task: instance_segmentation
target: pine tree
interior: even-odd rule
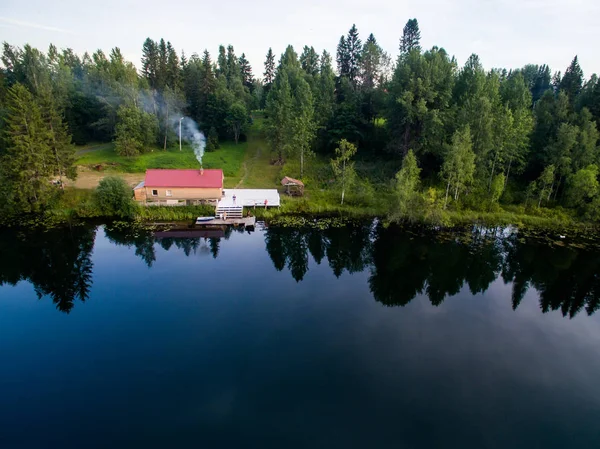
[[[244,86],[248,88],[251,93],[254,88],[254,79],[251,66],[249,62],[246,58],[243,52],[239,59],[238,63],[240,68],[240,72],[242,77],[242,82]]]
[[[315,98],[315,120],[318,127],[324,128],[332,118],[335,104],[335,75],[333,71],[330,53],[324,50],[320,59],[320,68],[318,80],[317,94]]]
[[[155,42],[149,38],[144,41],[142,52],[143,54],[141,62],[142,62],[142,74],[148,81],[151,88],[156,88],[156,83],[158,68],[158,55],[157,46]]]
[[[269,86],[270,87],[273,82],[275,78],[275,58],[271,48],[269,48],[266,58],[265,63],[264,81],[265,87]]]
[[[416,18],[412,19],[409,19],[405,26],[403,30],[403,34],[400,43],[400,53],[403,55],[409,54],[412,50],[421,51],[420,42],[420,33],[417,19]]]
[[[373,89],[379,78],[381,67],[383,61],[384,53],[382,49],[378,44],[373,34],[371,33],[364,45],[362,50],[361,67],[361,80],[362,78],[361,86],[363,90]]]
[[[277,77],[268,95],[266,107],[267,112],[266,133],[272,150],[276,157],[276,162],[280,164],[283,162],[283,156],[284,150],[288,147],[290,138],[292,119],[292,111],[293,105],[292,94],[287,72],[284,70],[278,70]]]
[[[217,60],[218,69],[217,70],[217,74],[220,75],[227,76],[227,56],[225,47],[221,44],[219,47],[219,52]]]
[[[558,86],[559,90],[565,92],[569,98],[571,104],[574,104],[577,97],[581,90],[583,83],[583,72],[579,65],[577,56],[575,56],[570,65],[566,70]]]
[[[4,201],[8,206],[8,210],[13,213],[32,212],[42,210],[48,203],[54,190],[49,178],[53,175],[56,164],[49,144],[51,136],[47,126],[44,122],[40,109],[33,96],[23,85],[16,83],[8,90],[6,101],[6,114],[4,129],[5,150],[0,161],[0,166],[3,180],[8,184],[4,186],[8,194]]]
[[[179,92],[181,88],[181,76],[180,63],[179,58],[175,50],[172,46],[170,42],[167,42],[167,69],[166,74],[167,86],[171,88],[175,93]]]
[[[228,86],[231,89],[235,82],[235,80],[241,79],[241,72],[239,67],[238,60],[235,54],[234,48],[231,44],[227,48],[226,71],[225,75],[227,80]]]
[[[49,134],[48,144],[53,156],[53,175],[58,176],[62,189],[63,185],[63,176],[73,180],[78,176],[75,164],[75,149],[71,142],[71,137],[56,104],[56,100],[50,91],[46,91],[40,98],[40,109]]]
[[[168,74],[167,73],[167,67],[168,59],[167,48],[165,40],[162,37],[158,45],[158,62],[157,79],[156,86],[157,90],[161,91],[166,87]]]
[[[354,23],[352,27],[349,31],[346,40],[346,48],[348,56],[348,78],[354,87],[356,87],[358,83],[360,74],[360,67],[362,47],[362,43],[359,38],[358,31]]]
[[[337,66],[338,73],[340,77],[348,77],[350,70],[350,58],[346,41],[345,37],[342,35],[340,38],[337,48],[336,58]]]
[[[314,48],[312,47],[304,46],[303,51],[300,57],[300,61],[302,69],[304,70],[309,77],[314,77],[318,75],[319,71],[319,57]]]

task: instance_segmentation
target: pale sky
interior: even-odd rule
[[[291,43],[299,54],[305,44],[314,46],[318,52],[327,49],[335,59],[335,51],[338,40],[355,22],[363,42],[372,31],[379,43],[395,60],[403,27],[409,18],[418,18],[421,32],[421,46],[426,49],[435,45],[445,48],[462,66],[470,53],[477,53],[486,69],[496,67],[511,68],[520,67],[527,63],[549,64],[552,71],[564,71],[576,53],[587,80],[592,73],[600,73],[600,1],[596,0],[414,0],[343,0],[327,1],[305,0],[290,2],[278,0],[175,1],[167,2],[115,0],[105,0],[92,2],[67,0],[3,0],[0,6],[0,40],[19,46],[28,43],[44,51],[53,43],[59,48],[70,47],[79,54],[101,48],[107,53],[113,47],[118,46],[127,59],[140,66],[141,48],[145,38],[170,40],[179,53],[183,49],[188,56],[195,52],[201,54],[206,47],[215,61],[219,44],[232,44],[238,56],[244,51],[252,66],[255,76],[262,76],[264,59],[270,45],[277,56]]]

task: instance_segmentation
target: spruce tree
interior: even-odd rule
[[[358,31],[354,23],[349,31],[346,40],[346,46],[348,57],[348,78],[354,87],[356,87],[358,83],[360,74],[360,66],[362,47],[362,43],[359,37]]]
[[[583,83],[583,72],[578,62],[578,58],[576,55],[566,70],[564,75],[560,81],[559,85],[559,90],[564,92],[569,98],[571,104],[574,104],[577,97],[581,90]]]
[[[155,42],[149,38],[147,38],[143,45],[142,54],[143,52],[142,61],[142,75],[147,79],[149,84],[151,88],[156,88],[158,68],[158,51],[157,46]]]
[[[343,34],[340,38],[337,48],[336,58],[337,66],[338,73],[340,77],[349,77],[349,55],[346,40]]]
[[[245,53],[242,53],[239,59],[238,63],[240,68],[240,72],[242,77],[242,82],[244,86],[248,88],[251,93],[254,88],[254,79],[251,66],[249,62],[246,58]]]
[[[401,54],[407,54],[414,50],[419,51],[421,50],[420,43],[420,32],[417,19],[415,18],[413,19],[409,19],[405,26],[403,30],[403,34],[400,43],[400,50]]]
[[[319,70],[319,57],[314,48],[315,47],[304,46],[303,51],[300,57],[301,66],[308,76],[314,77],[318,74]]]
[[[269,48],[266,58],[265,63],[264,82],[265,86],[269,86],[273,83],[275,76],[275,58],[271,48]]]
[[[3,179],[8,184],[5,188],[8,194],[5,200],[11,213],[15,213],[39,211],[45,207],[50,200],[54,189],[49,179],[54,173],[56,165],[49,143],[51,135],[46,124],[43,119],[41,111],[32,94],[22,84],[16,83],[8,90],[6,101],[6,115],[4,127],[4,134],[5,150],[0,163]]]

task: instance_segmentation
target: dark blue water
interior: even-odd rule
[[[462,242],[366,225],[319,231],[281,229],[193,238],[81,227],[41,234],[2,233],[0,240],[0,448],[9,448],[420,448],[600,448],[600,312],[599,256],[591,251],[550,246],[515,236],[497,239],[477,234]]]

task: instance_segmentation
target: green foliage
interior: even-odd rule
[[[133,200],[133,195],[132,190],[122,178],[113,176],[102,178],[97,188],[95,194],[95,203],[103,215],[108,216],[117,216],[125,218],[131,218],[135,214],[136,206]]]
[[[539,196],[538,207],[540,207],[543,199],[547,191],[547,199],[549,200],[551,195],[555,176],[556,167],[551,164],[545,168],[540,176],[537,181],[537,187],[539,192]]]
[[[569,176],[567,183],[566,197],[567,205],[578,208],[582,207],[593,200],[598,194],[599,189],[598,176],[599,168],[595,165],[590,165]]]
[[[119,155],[129,157],[138,155],[142,153],[156,141],[156,130],[158,126],[156,117],[139,109],[134,106],[121,106],[118,111],[118,123],[116,127],[115,144],[115,150]]]
[[[214,126],[210,128],[207,138],[206,151],[214,151],[218,149],[220,147],[219,143],[218,134],[215,127]]]
[[[420,175],[421,169],[418,167],[416,158],[412,150],[409,151],[403,161],[401,170],[396,175],[397,209],[393,212],[393,216],[402,217],[407,216],[418,208],[417,200],[419,197],[417,193],[420,183]]]
[[[239,101],[232,104],[229,109],[227,116],[227,122],[229,126],[233,133],[236,144],[238,143],[240,135],[248,123],[248,113],[245,105]]]

